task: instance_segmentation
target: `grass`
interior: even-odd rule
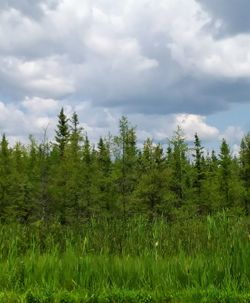
[[[132,218],[126,221],[116,220],[101,220],[93,219],[73,229],[55,224],[45,227],[40,221],[31,226],[12,225],[0,226],[0,302],[53,302],[57,303],[92,302],[202,302],[250,302],[250,241],[249,237],[250,223],[249,219],[244,217],[234,218],[223,213],[204,219],[194,219],[170,224],[161,219],[149,221],[142,217]]]

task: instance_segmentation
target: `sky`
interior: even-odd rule
[[[10,142],[27,140],[29,133],[40,139],[47,128],[48,136],[53,137],[57,121],[57,117],[62,105],[69,116],[76,111],[85,130],[92,141],[96,142],[101,135],[117,132],[119,118],[125,114],[136,128],[140,143],[149,136],[158,142],[166,142],[178,125],[182,127],[188,140],[192,141],[196,131],[206,146],[218,144],[224,137],[231,145],[233,150],[237,151],[241,137],[250,130],[250,33],[250,0],[62,0],[0,0],[0,133],[6,133]]]

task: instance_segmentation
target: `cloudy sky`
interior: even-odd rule
[[[120,115],[125,114],[137,128],[140,141],[149,136],[158,141],[163,141],[170,136],[178,124],[183,127],[188,140],[192,140],[193,134],[197,131],[205,144],[212,144],[224,137],[233,145],[237,146],[242,135],[250,130],[250,19],[248,15],[250,10],[249,0],[72,0],[0,0],[0,133],[6,132],[10,141],[23,140],[30,134],[40,137],[47,125],[51,136],[55,128],[57,115],[62,105],[69,115],[75,110],[79,115],[82,124],[93,141],[101,135],[116,131]]]

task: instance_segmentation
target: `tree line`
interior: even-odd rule
[[[58,116],[58,121],[54,142],[49,142],[45,135],[42,143],[38,143],[34,138],[30,136],[30,143],[25,145],[17,143],[10,148],[6,135],[2,136],[0,144],[0,222],[11,222],[32,223],[39,221],[48,222],[58,221],[62,224],[69,224],[78,223],[95,216],[108,218],[117,217],[125,218],[134,214],[142,214],[151,218],[162,216],[170,221],[180,218],[203,216],[227,209],[233,213],[240,212],[248,215],[250,208],[250,133],[242,138],[239,155],[233,157],[227,142],[223,139],[218,152],[207,153],[201,143],[197,133],[195,134],[192,148],[186,142],[182,130],[178,127],[170,140],[166,149],[160,144],[155,144],[150,138],[146,139],[142,148],[138,147],[135,127],[131,126],[126,117],[122,117],[119,122],[119,132],[117,136],[101,137],[95,147],[91,143],[81,127],[76,112],[69,119],[62,108]]]

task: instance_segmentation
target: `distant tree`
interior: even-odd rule
[[[220,196],[221,206],[227,208],[238,207],[242,207],[243,192],[243,188],[239,177],[240,171],[239,173],[239,168],[238,161],[233,159],[231,155],[230,149],[225,139],[223,139],[220,147],[219,160],[219,176],[220,192]]]
[[[97,173],[96,177],[97,185],[97,200],[100,206],[100,212],[104,215],[108,216],[114,212],[116,195],[114,193],[114,186],[112,180],[112,173],[113,167],[111,157],[110,145],[109,141],[100,138],[98,144],[96,156],[97,166]]]
[[[78,210],[80,214],[80,217],[89,217],[94,214],[97,210],[96,199],[96,175],[95,158],[95,154],[92,147],[91,148],[90,142],[87,135],[86,135],[83,141],[83,145],[81,153],[81,160],[79,163],[81,171],[80,177],[81,187],[79,188],[80,198],[79,196]]]
[[[68,142],[70,134],[69,126],[68,122],[69,120],[64,113],[64,109],[62,108],[58,116],[58,122],[56,131],[56,135],[55,139],[59,150],[60,156],[63,156],[65,148]]]
[[[197,205],[199,214],[200,213],[206,213],[207,206],[206,205],[205,201],[203,201],[202,193],[204,180],[205,178],[205,166],[204,151],[204,147],[201,146],[201,142],[196,132],[195,136],[194,145],[194,150],[193,148],[194,154],[193,153],[194,161],[194,179],[193,183],[194,195],[194,201]]]
[[[152,141],[153,140],[147,139],[144,144],[143,151],[141,156],[138,174],[138,184],[136,188],[135,193],[136,210],[142,213],[148,214],[151,219],[155,216],[164,214],[166,217],[171,218],[172,205],[171,204],[173,198],[169,189],[169,185],[170,175],[169,171],[166,165],[166,159],[163,152],[163,148],[159,144],[155,146]]]
[[[245,192],[244,197],[245,209],[248,214],[250,213],[250,133],[248,133],[248,134],[244,136],[241,142],[240,149],[240,153],[239,157],[240,163],[240,176],[243,183],[244,188]]]
[[[7,219],[6,216],[6,208],[9,203],[10,203],[11,185],[11,180],[10,180],[12,168],[11,157],[11,152],[8,146],[8,142],[6,138],[5,134],[3,134],[2,139],[0,143],[0,219],[3,220]]]
[[[53,212],[51,208],[52,203],[51,198],[49,191],[49,187],[51,171],[53,165],[51,163],[51,158],[50,151],[51,151],[47,136],[47,128],[44,129],[44,130],[42,142],[39,144],[38,149],[39,168],[40,172],[39,176],[40,184],[40,199],[41,211],[39,215],[40,215],[41,220],[43,220],[47,223],[52,216],[53,218]]]
[[[127,118],[123,116],[119,122],[119,135],[114,138],[115,152],[115,168],[114,173],[116,174],[115,178],[118,188],[118,192],[121,193],[120,197],[120,201],[122,205],[122,210],[124,217],[129,209],[129,205],[131,201],[133,191],[137,180],[136,173],[137,154],[136,139],[137,141],[136,135],[135,128],[130,126]]]
[[[183,131],[179,125],[174,135],[170,141],[169,141],[171,152],[167,157],[171,157],[169,161],[169,166],[172,172],[171,185],[171,189],[175,196],[175,202],[177,208],[183,206],[186,199],[187,188],[188,164],[187,155],[188,147],[185,141]]]
[[[232,158],[230,153],[230,149],[225,139],[223,139],[220,148],[219,159],[220,169],[219,167],[220,177],[220,188],[223,199],[223,203],[225,206],[229,206],[230,200],[229,196],[230,184],[230,179],[232,175]]]
[[[29,155],[27,150],[24,146],[17,142],[13,149],[12,155],[13,167],[11,175],[11,203],[8,203],[7,210],[8,216],[9,218],[26,224],[33,220],[33,217],[37,201],[36,197],[36,192],[34,184],[34,180],[29,180],[28,169]]]

